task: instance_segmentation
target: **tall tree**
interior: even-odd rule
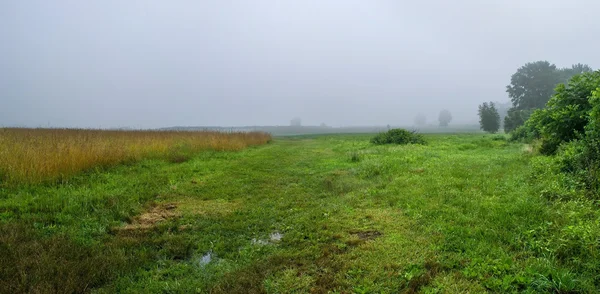
[[[485,102],[481,105],[479,105],[479,111],[478,111],[480,119],[480,128],[486,132],[495,133],[499,130],[500,126],[500,117],[498,112],[493,102]]]
[[[448,126],[449,122],[452,120],[452,116],[450,112],[448,110],[444,109],[439,114],[438,121],[439,119],[439,125],[444,127]]]
[[[536,62],[528,63],[518,69],[516,73],[512,75],[510,85],[507,86],[507,92],[513,104],[513,107],[519,110],[543,107],[553,94],[555,86],[564,79],[554,64],[551,64],[547,61],[538,61]]]
[[[506,91],[508,93],[513,105],[504,119],[504,127],[505,131],[509,132],[522,125],[529,117],[533,110],[543,108],[552,96],[557,85],[565,83],[574,76],[583,73],[592,71],[591,67],[587,65],[579,63],[567,68],[558,69],[554,64],[551,64],[547,61],[539,61],[526,64],[518,69],[516,73],[512,75],[511,82]]]

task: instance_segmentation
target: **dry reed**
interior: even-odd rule
[[[267,143],[271,138],[269,134],[258,132],[234,132],[228,133],[209,131],[132,131],[108,130],[0,128],[0,182],[16,184],[21,183],[37,183],[46,181],[63,180],[82,171],[97,167],[105,167],[127,162],[137,161],[146,158],[167,158],[174,155],[181,154],[189,155],[194,152],[206,150],[231,151],[240,150],[248,146],[258,145]]]

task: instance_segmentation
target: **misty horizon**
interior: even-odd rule
[[[302,118],[302,125],[361,126],[412,125],[416,114],[425,113],[428,124],[436,124],[439,111],[447,108],[453,115],[451,125],[478,124],[477,106],[484,101],[510,102],[505,89],[513,73],[527,62],[547,60],[561,68],[581,63],[600,69],[600,56],[594,35],[600,35],[600,23],[593,18],[600,9],[600,2],[588,0],[570,1],[465,1],[430,1],[419,3],[400,1],[349,1],[334,0],[285,2],[267,1],[138,2],[100,1],[90,2],[62,1],[2,2],[0,6],[0,126],[108,128],[118,127],[151,128],[178,126],[286,126],[295,117]]]

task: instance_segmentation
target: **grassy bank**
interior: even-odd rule
[[[68,185],[29,185],[0,189],[0,255],[4,259],[0,277],[1,292],[79,292],[92,289],[101,293],[171,292],[253,293],[310,292],[318,293],[475,292],[597,292],[600,280],[598,248],[600,217],[594,202],[576,197],[559,201],[553,200],[553,184],[559,175],[552,172],[548,161],[529,153],[523,144],[507,143],[503,136],[467,135],[425,135],[428,145],[376,146],[369,143],[370,135],[338,135],[277,138],[270,144],[237,151],[204,151],[182,164],[156,159],[146,159],[134,164],[74,176]]]
[[[271,139],[269,134],[257,132],[247,132],[225,133],[213,131],[191,131],[187,132],[165,131],[120,131],[69,129],[46,129],[2,128],[0,132],[0,185],[3,181],[9,183],[36,183],[52,180],[64,180],[79,172],[93,168],[110,166],[121,163],[135,162],[145,158],[167,158],[173,161],[184,161],[194,153],[205,150],[240,150],[248,146],[264,144]]]

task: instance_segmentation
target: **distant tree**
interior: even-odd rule
[[[594,70],[588,65],[579,63],[571,66],[571,68],[566,68],[560,69],[561,75],[562,73],[562,79],[561,83],[565,83],[569,80],[574,76],[580,74],[588,72],[592,72]]]
[[[415,117],[414,123],[415,121],[415,125],[420,126],[424,126],[426,123],[426,116],[424,114],[420,113]]]
[[[498,112],[493,102],[485,102],[481,105],[479,105],[479,111],[478,111],[480,119],[480,128],[486,132],[495,133],[499,130],[500,126],[500,117]]]
[[[294,126],[298,127],[301,126],[301,119],[297,117],[295,118],[293,118],[290,122],[290,126]]]
[[[499,102],[494,102],[494,104],[497,110],[500,117],[500,121],[501,125],[505,118],[508,114],[508,110],[511,109],[512,105],[510,102],[503,102],[505,103]]]
[[[444,109],[439,114],[438,121],[439,119],[439,125],[444,127],[448,126],[449,122],[452,120],[452,116],[450,112],[449,111]]]
[[[325,123],[321,123],[320,126],[322,128],[327,128],[328,127]]]

